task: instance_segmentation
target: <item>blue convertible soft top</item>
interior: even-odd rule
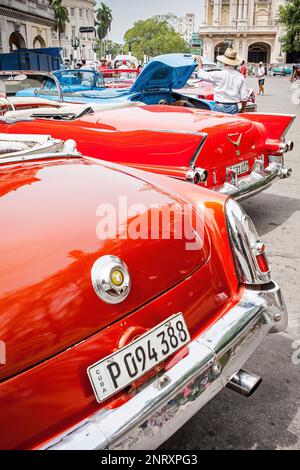
[[[184,87],[197,65],[195,59],[189,54],[166,54],[154,58],[145,66],[140,75],[132,86],[130,91],[134,93],[152,89],[178,89]]]

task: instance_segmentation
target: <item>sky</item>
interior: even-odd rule
[[[202,12],[203,0],[101,0],[112,10],[113,20],[111,31],[108,36],[108,38],[116,42],[121,43],[123,42],[123,36],[128,29],[133,26],[134,21],[141,19],[145,19],[158,14],[165,14],[170,12],[178,16],[183,16],[187,13],[195,13],[195,27],[199,26],[202,18]],[[97,4],[100,4],[100,0],[98,0]]]

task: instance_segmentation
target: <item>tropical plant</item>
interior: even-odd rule
[[[126,32],[124,36],[126,46],[132,51],[133,55],[143,61],[144,55],[151,57],[161,54],[181,52],[181,53],[190,52],[190,47],[182,37],[174,29],[165,18],[158,17],[155,17],[144,20],[140,20],[134,23],[133,27]]]
[[[104,50],[105,53],[105,46],[104,41],[109,31],[110,31],[113,18],[111,9],[104,3],[101,3],[99,8],[95,11],[95,24],[98,38],[100,42],[100,47],[101,55]]]
[[[65,32],[66,28],[66,24],[70,21],[69,18],[68,9],[64,6],[62,4],[62,0],[48,0],[49,2],[50,7],[52,7],[54,11],[55,18],[53,28],[54,31],[57,32],[59,46],[61,46],[61,35]]]
[[[278,22],[284,26],[285,32],[281,37],[282,49],[288,52],[300,52],[300,0],[286,0],[279,8]]]

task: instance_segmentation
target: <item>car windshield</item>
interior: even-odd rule
[[[26,96],[31,97],[51,95],[59,98],[59,91],[56,82],[51,76],[41,73],[11,72],[0,72],[0,93],[4,93],[8,96]]]
[[[68,93],[73,93],[79,91],[83,91],[89,89],[94,89],[101,88],[105,87],[103,75],[99,72],[97,73],[88,69],[64,70],[54,72],[54,74],[59,81],[63,90],[64,94]]]

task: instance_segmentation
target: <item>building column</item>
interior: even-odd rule
[[[220,4],[221,0],[214,0],[213,18],[213,25],[219,25],[220,23]]]
[[[248,5],[248,24],[249,26],[253,26],[254,22],[254,11],[255,5],[254,1],[250,1],[250,3]]]
[[[229,15],[229,21],[231,25],[235,20],[236,22],[237,16],[237,0],[230,0]]]
[[[243,17],[243,0],[239,0],[238,7],[238,18],[240,21]]]
[[[243,10],[243,19],[246,20],[247,20],[248,16],[248,0],[242,0],[244,1]]]

